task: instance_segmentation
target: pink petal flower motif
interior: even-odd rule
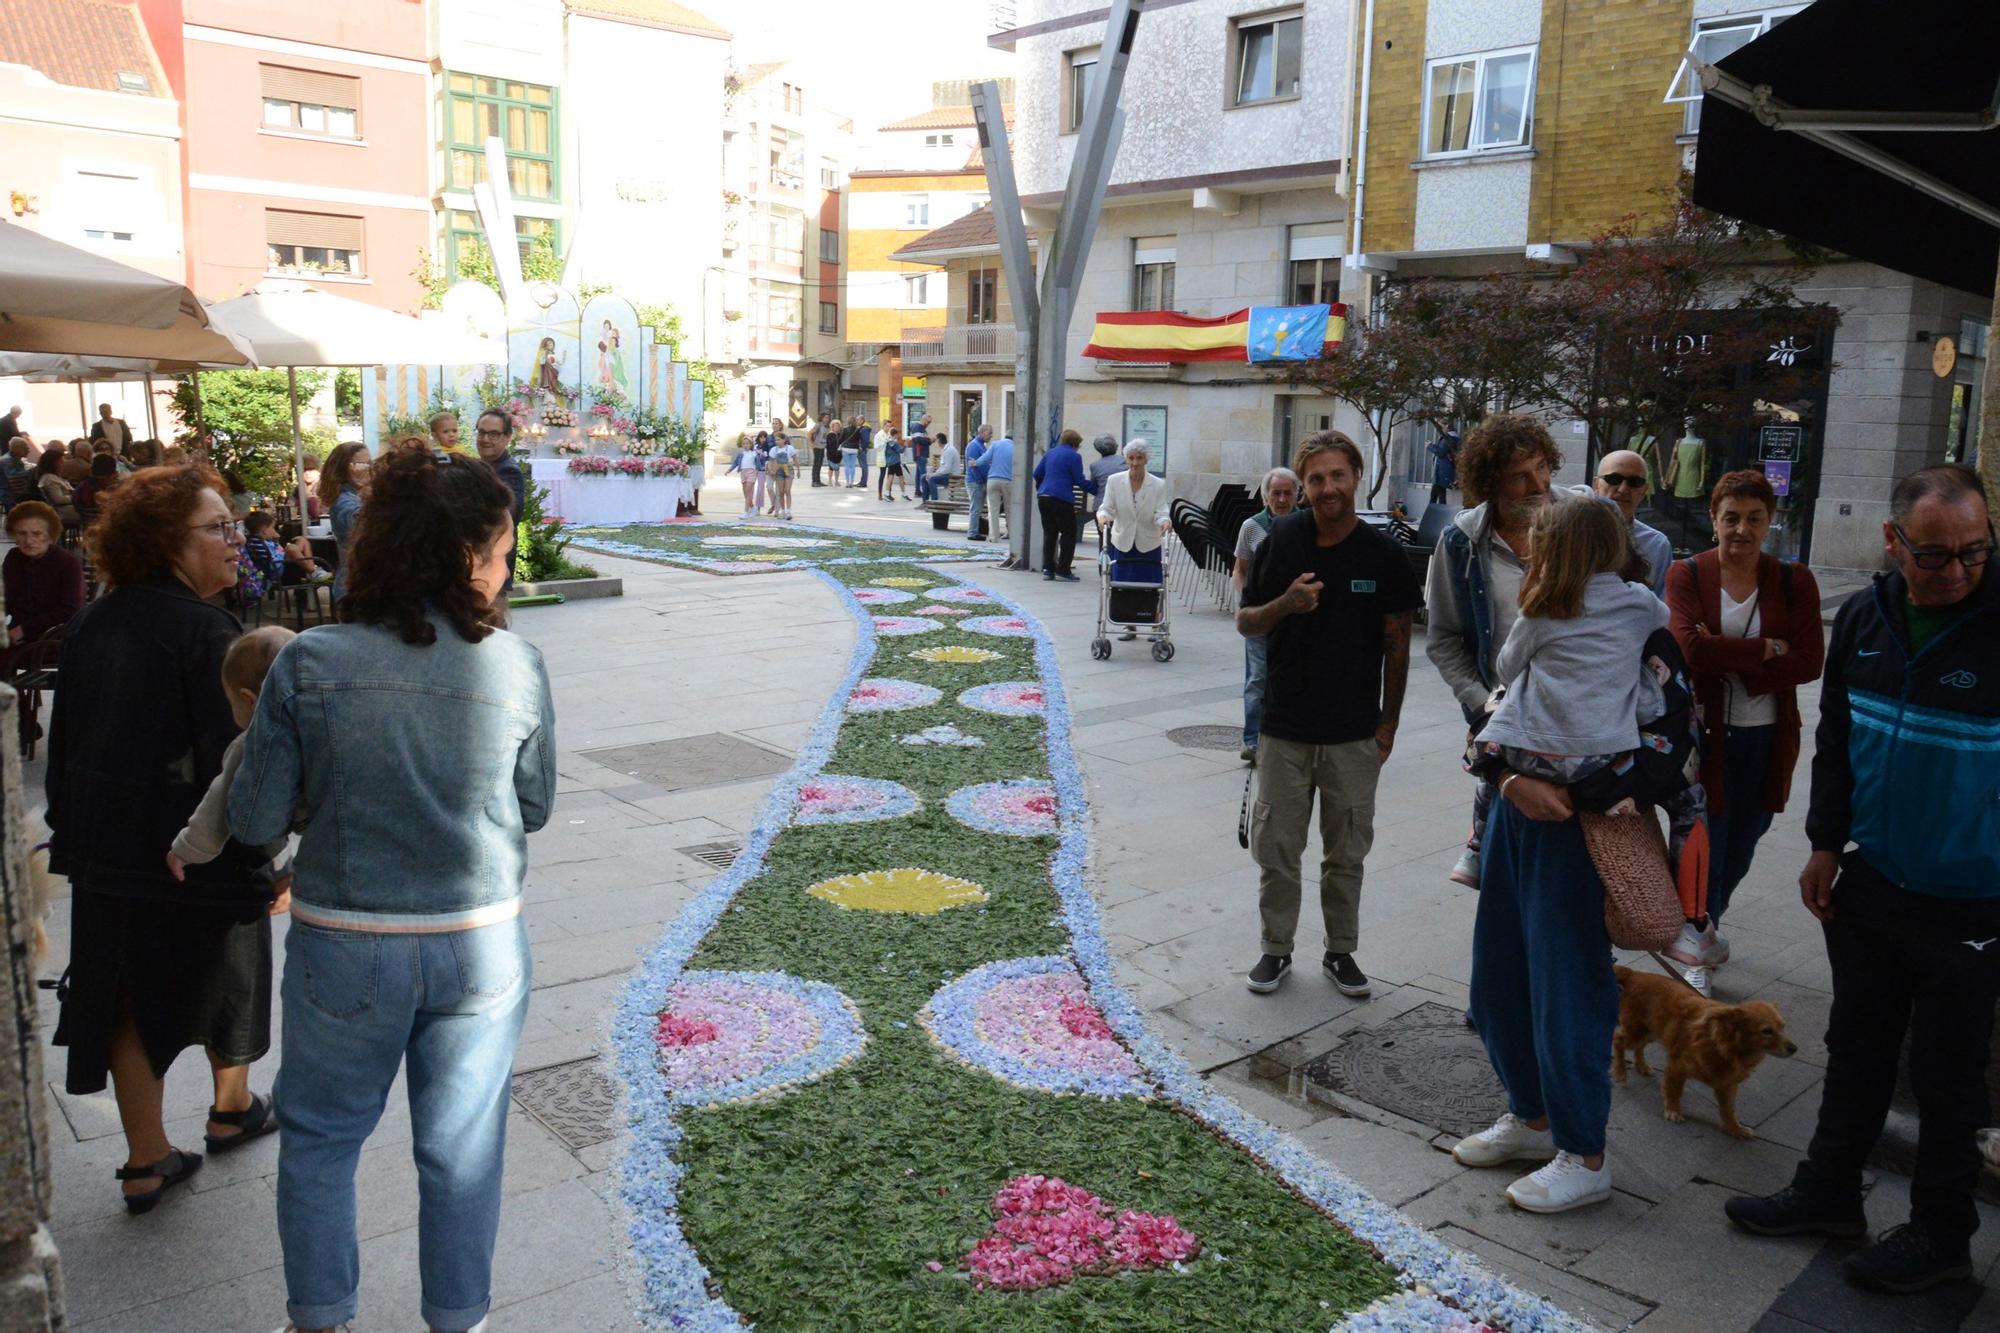
[[[969,688],[958,695],[958,703],[975,710],[1005,716],[1025,717],[1042,715],[1046,708],[1046,694],[1040,682],[1034,681],[1002,682]]]
[[[1058,1094],[1078,1094],[1109,1098],[1150,1096],[1154,1089],[1132,1055],[1117,1041],[1074,966],[1065,957],[1045,956],[1000,961],[979,967],[937,990],[918,1017],[934,1041],[950,1056],[1014,1086]]]
[[[1058,826],[1059,799],[1052,784],[1040,779],[1011,779],[1005,781],[968,786],[954,791],[947,799],[947,811],[963,824],[981,831],[1016,836],[1038,836],[1056,833]]]
[[[915,793],[900,783],[888,780],[822,774],[799,784],[793,823],[809,825],[864,822],[900,817],[914,812],[920,803]]]
[[[774,972],[689,972],[668,989],[655,1031],[658,1065],[672,1100],[682,1105],[703,1106],[779,1095],[848,1063],[858,1055],[867,1040],[858,1010],[833,986]]]
[[[887,588],[866,587],[853,590],[854,599],[864,605],[899,605],[915,600],[915,594],[906,590]]]
[[[911,681],[891,678],[869,678],[858,682],[848,698],[847,711],[851,713],[871,713],[901,711],[925,707],[937,703],[943,695],[938,688]]]
[[[937,631],[943,627],[939,621],[923,617],[901,616],[883,616],[874,618],[874,629],[878,635],[896,637],[916,635]]]
[[[1025,619],[1012,615],[976,616],[961,622],[961,629],[993,637],[1028,638],[1033,637],[1034,630]]]
[[[993,594],[982,589],[965,585],[952,585],[933,589],[930,595],[938,601],[980,605],[997,604],[998,600]]]
[[[959,617],[971,614],[967,608],[934,604],[914,609],[911,614],[928,617]]]
[[[960,1262],[977,1289],[1030,1290],[1066,1284],[1082,1276],[1102,1276],[1167,1266],[1188,1261],[1200,1252],[1201,1242],[1172,1217],[1125,1210],[1116,1214],[1093,1193],[1052,1177],[1024,1174],[999,1188],[993,1201],[994,1227]]]

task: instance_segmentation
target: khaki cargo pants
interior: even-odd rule
[[[1372,845],[1376,794],[1381,766],[1375,739],[1315,746],[1264,735],[1260,737],[1256,763],[1257,783],[1250,822],[1250,850],[1260,868],[1259,901],[1262,925],[1262,953],[1284,956],[1292,955],[1301,906],[1301,866],[1316,792],[1318,796],[1323,855],[1320,870],[1320,896],[1328,951],[1352,954],[1358,946],[1358,916],[1364,861]]]

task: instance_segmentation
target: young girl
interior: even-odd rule
[[[772,513],[782,519],[789,520],[793,517],[791,509],[793,483],[797,469],[797,451],[786,435],[776,435],[769,453],[769,473],[772,490]]]
[[[768,474],[771,440],[768,432],[759,430],[754,438],[753,457],[755,473],[753,502],[750,507],[750,517],[757,517],[765,505],[769,479]]]
[[[885,429],[885,436],[882,447],[883,454],[878,483],[878,497],[885,502],[894,502],[896,485],[902,485],[907,498],[908,487],[903,460],[904,443],[900,428],[892,422]]]
[[[737,473],[741,484],[744,504],[743,517],[750,518],[755,514],[754,499],[757,479],[756,458],[751,436],[747,431],[739,435],[738,445],[731,461],[724,474]]]

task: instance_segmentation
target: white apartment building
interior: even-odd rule
[[[1290,390],[1279,372],[1243,363],[1137,364],[1095,361],[1082,355],[1098,312],[1167,309],[1210,318],[1251,306],[1340,300],[1345,204],[1340,191],[1347,116],[1351,6],[1341,0],[1310,0],[1275,7],[1248,0],[1193,0],[1143,14],[1123,85],[1126,131],[1084,274],[1068,339],[1065,423],[1090,436],[1146,437],[1173,494],[1205,502],[1225,480],[1253,484],[1306,433],[1334,423],[1334,405]],[[992,39],[1018,54],[1013,144],[1020,191],[1033,228],[1052,226],[1103,38],[1103,11],[1090,0],[1020,0],[1017,28]]]

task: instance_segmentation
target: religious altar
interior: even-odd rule
[[[677,516],[683,503],[693,505],[701,478],[698,471],[688,476],[647,477],[578,475],[570,473],[568,457],[536,457],[528,460],[532,480],[549,491],[545,511],[574,526],[610,526],[670,520]]]

